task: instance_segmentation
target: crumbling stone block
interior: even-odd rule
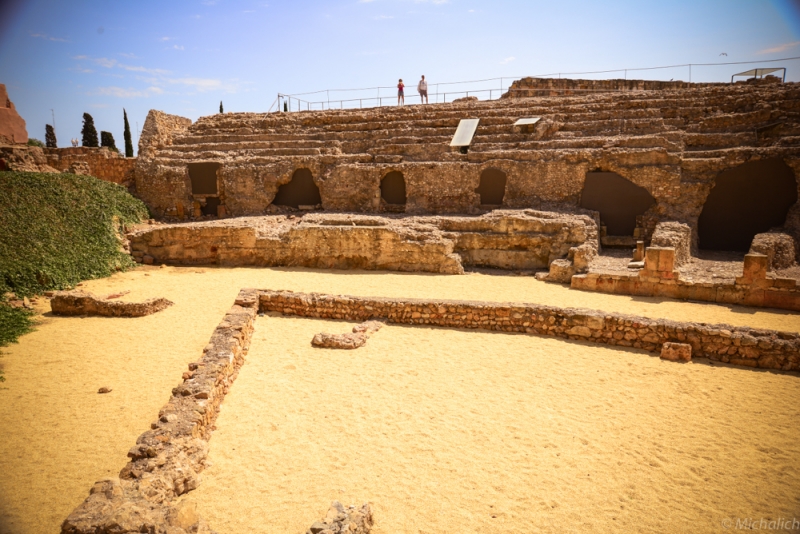
[[[792,267],[795,263],[795,243],[793,237],[784,233],[771,232],[758,234],[753,239],[749,252],[752,254],[762,254],[767,256],[767,271],[773,271]]]
[[[746,255],[745,255],[743,271],[743,275],[736,278],[736,285],[751,285],[761,280],[765,280],[768,268],[768,257],[763,254],[751,253]]]
[[[679,267],[684,264],[690,259],[691,229],[689,225],[677,222],[670,221],[668,222],[662,222],[657,224],[653,233],[651,241],[651,247],[670,248],[674,249],[674,266]]]
[[[668,342],[663,344],[660,357],[665,360],[686,362],[691,360],[692,348],[691,344],[683,343]]]
[[[675,269],[675,249],[670,247],[647,247],[645,251],[645,258],[644,269],[638,273],[640,277],[651,277],[669,279],[677,279],[679,274]]]

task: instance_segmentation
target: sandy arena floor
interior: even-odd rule
[[[675,365],[645,353],[540,337],[417,327],[388,326],[372,336],[366,346],[353,352],[311,348],[310,340],[318,331],[347,332],[351,323],[263,316],[257,326],[248,360],[219,417],[209,459],[213,462],[198,490],[186,498],[194,501],[213,527],[223,533],[301,533],[323,516],[332,498],[347,504],[374,503],[377,534],[467,532],[525,533],[532,532],[719,532],[725,518],[793,518],[800,508],[800,444],[795,422],[800,414],[798,377],[703,364]]]
[[[466,381],[462,393],[441,401],[442,417],[470,399],[462,395],[497,378],[502,365],[482,379],[466,370],[507,363],[514,382],[494,392],[488,387],[483,405],[508,403],[516,408],[507,414],[491,413],[499,423],[487,431],[486,413],[464,413],[451,427],[423,421],[431,409],[424,404],[393,411],[395,428],[418,437],[424,431],[436,436],[423,458],[429,465],[440,444],[453,448],[451,479],[464,486],[479,478],[478,464],[516,492],[526,485],[516,480],[532,470],[551,470],[549,478],[534,478],[535,483],[549,490],[552,502],[563,508],[559,514],[575,514],[604,526],[606,512],[585,506],[598,501],[587,498],[582,478],[571,481],[572,489],[561,482],[568,465],[582,463],[580,452],[591,449],[568,448],[567,430],[587,421],[583,431],[574,433],[598,447],[605,442],[608,451],[594,450],[590,463],[600,477],[605,455],[627,450],[622,445],[639,439],[643,445],[636,449],[645,457],[661,442],[667,451],[688,451],[684,445],[698,445],[683,434],[676,444],[671,437],[697,427],[697,435],[712,438],[712,453],[689,456],[665,456],[660,464],[690,473],[692,467],[701,471],[695,483],[703,494],[719,492],[718,500],[697,502],[741,502],[740,493],[751,496],[758,511],[769,498],[771,510],[798,509],[796,484],[791,492],[772,474],[783,464],[782,478],[797,479],[798,445],[787,445],[784,424],[795,423],[798,405],[796,376],[697,364],[665,366],[649,355],[524,336],[434,330],[436,338],[425,350],[405,354],[413,339],[404,340],[404,333],[426,331],[389,326],[371,338],[366,350],[333,355],[347,365],[341,370],[326,351],[324,361],[332,374],[348,378],[337,383],[354,400],[375,384],[361,384],[359,365],[353,366],[353,356],[365,357],[382,343],[392,344],[385,353],[374,358],[398,358],[396,363],[428,380],[407,385],[416,389],[427,383],[432,388],[421,395],[442,400],[440,390],[457,387],[441,379],[459,368],[451,357],[460,355]],[[85,498],[94,480],[117,474],[126,462],[126,453],[166,401],[187,363],[197,358],[241,286],[396,297],[438,297],[452,299],[541,302],[560,306],[578,306],[671,319],[718,322],[800,332],[800,314],[572,291],[564,287],[536,281],[533,277],[337,272],[298,269],[145,268],[85,283],[82,288],[101,295],[131,289],[125,301],[161,296],[177,303],[166,311],[140,319],[43,317],[36,332],[24,336],[18,344],[2,349],[0,360],[7,381],[0,385],[0,533],[56,533],[61,522]],[[495,522],[502,519],[518,526],[521,517],[535,529],[539,518],[559,522],[568,515],[538,515],[541,493],[528,483],[526,493],[511,500],[507,491],[494,505],[505,505],[503,515],[483,524],[483,497],[464,491],[463,498],[449,497],[424,506],[440,506],[460,524],[447,523],[447,529],[496,529]],[[331,485],[355,494],[328,494],[302,502],[274,522],[303,521],[299,533],[323,512],[332,498],[371,499],[375,493],[381,528],[398,510],[381,495],[393,495],[390,486],[366,496],[368,485]],[[503,448],[514,426],[525,443],[539,444],[528,419],[550,432],[563,427],[548,443],[559,447],[564,471],[555,473],[538,450],[525,461],[539,460],[540,464],[520,464],[520,473],[510,466],[523,459],[513,456],[524,449]],[[348,448],[328,451],[342,459],[348,459],[354,481],[370,474],[357,471],[365,439],[373,450],[387,450],[381,435],[359,435],[359,440],[348,440]],[[249,372],[276,355],[268,351],[253,352],[261,358],[246,365],[225,405],[221,422],[235,415],[236,394],[252,398],[255,403],[270,401],[248,393]],[[353,425],[371,423],[372,411],[344,398],[318,406],[322,419],[327,413],[342,417],[352,409]],[[511,358],[484,339],[514,338],[525,349],[510,345],[502,351],[546,352],[539,365],[525,367],[530,358]],[[307,351],[310,337],[290,329],[274,333],[271,343],[289,350]],[[541,388],[528,391],[537,404],[521,396],[519,379],[542,386],[537,374],[549,369],[545,375],[564,398],[542,397]],[[422,498],[440,485],[436,479],[417,471],[415,484],[426,491],[399,499],[418,507]],[[227,422],[210,443],[217,462],[201,491],[212,491],[222,478],[213,474],[225,463],[218,455],[217,438],[222,442]],[[319,448],[306,457],[283,456],[284,467],[301,477],[305,460],[325,458]],[[738,485],[713,474],[747,462],[737,481],[748,473],[754,477]],[[647,523],[646,508],[627,505],[628,513],[615,519]],[[327,477],[341,474],[341,464],[308,467]],[[408,531],[423,530],[413,513],[422,513],[417,507],[407,511]],[[613,429],[588,416],[607,409]],[[728,509],[710,504],[697,505],[711,517]],[[614,470],[613,477],[639,482],[646,470],[635,476]],[[573,375],[582,378],[575,397],[569,397],[569,385]],[[625,495],[643,502],[647,484]],[[541,421],[543,403],[553,406],[552,420]],[[628,384],[613,400],[609,393],[610,384]],[[657,417],[636,418],[637,410],[649,412],[660,406]],[[673,429],[673,417],[686,416],[686,428]],[[309,369],[308,386],[319,380],[319,369]],[[459,453],[455,436],[472,436]],[[395,453],[388,457],[401,472],[404,460]],[[295,320],[277,319],[257,324],[260,336],[269,323]],[[657,381],[647,378],[654,364],[662,375]],[[273,381],[290,370],[276,364]],[[689,500],[689,497],[658,495],[669,502]],[[709,394],[707,401],[690,385],[696,383]],[[336,437],[320,432],[320,447]],[[111,386],[112,394],[97,395],[97,388]],[[479,507],[464,516],[463,502]],[[612,480],[595,491],[609,494]],[[669,396],[663,391],[684,391],[685,396]],[[497,468],[484,462],[497,454]],[[500,490],[484,487],[487,498]],[[377,359],[365,369],[374,375]],[[659,507],[658,514],[672,513],[671,508]],[[621,458],[632,469],[644,467]],[[307,399],[286,399],[287,406]],[[528,498],[527,511],[516,508]],[[236,488],[246,507],[242,485]],[[323,330],[322,323],[313,324],[312,331]],[[316,351],[303,358],[321,358]],[[303,498],[296,487],[292,498]],[[621,380],[629,372],[636,380]],[[594,371],[597,381],[584,377]],[[668,405],[671,417],[662,417]],[[215,527],[224,532],[224,521]]]

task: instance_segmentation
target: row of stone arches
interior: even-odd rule
[[[699,248],[709,250],[730,250],[747,251],[755,235],[784,224],[790,207],[797,202],[797,182],[792,170],[782,159],[775,158],[746,163],[722,172],[718,177],[705,202],[698,220]],[[601,221],[610,236],[633,236],[637,218],[645,214],[657,202],[648,191],[614,172],[587,172],[579,206],[599,212]],[[302,168],[295,171],[289,182],[280,186],[272,204],[295,208],[321,205],[321,194],[309,169]],[[193,194],[204,197],[203,214],[216,214],[219,203],[217,185],[218,163],[196,163],[188,165]],[[507,174],[498,168],[487,168],[481,173],[477,192],[482,206],[501,206],[504,200],[507,181]],[[407,201],[405,179],[401,171],[390,171],[380,181],[381,200],[388,206],[404,206]]]
[[[797,182],[792,170],[782,159],[775,158],[749,162],[720,173],[703,206],[697,226],[699,248],[705,250],[747,251],[755,235],[783,225],[789,210],[797,200]],[[657,202],[647,190],[612,172],[588,172],[580,200],[581,207],[599,212],[601,221],[607,228],[608,235],[619,236],[632,236],[638,218]]]

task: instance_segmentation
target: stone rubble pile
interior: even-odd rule
[[[333,501],[328,511],[324,520],[315,522],[306,532],[306,534],[370,534],[374,521],[370,504],[366,503],[357,509],[353,504],[346,508],[338,501]]]
[[[312,340],[312,345],[316,347],[323,348],[355,349],[365,345],[367,340],[371,334],[379,330],[383,325],[382,321],[370,320],[353,327],[352,333],[339,334],[317,333]]]

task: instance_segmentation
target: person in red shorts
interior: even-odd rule
[[[402,79],[399,79],[399,82],[397,86],[398,90],[398,105],[404,104],[404,84]]]

